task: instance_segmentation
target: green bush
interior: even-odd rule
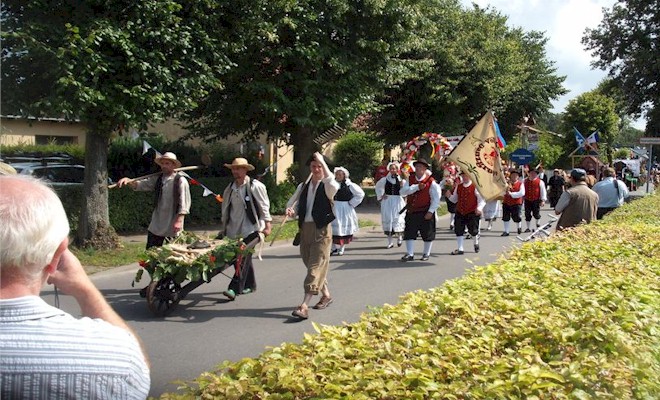
[[[27,155],[32,156],[43,157],[56,156],[66,154],[73,158],[72,163],[77,164],[84,164],[84,149],[82,146],[75,144],[60,145],[50,144],[46,145],[26,144],[18,144],[20,145],[5,146],[7,145],[0,146],[0,153],[4,157],[19,156],[23,156]]]
[[[333,151],[335,166],[342,166],[349,171],[351,180],[359,185],[365,177],[371,176],[375,167],[379,165],[382,159],[383,149],[383,143],[370,134],[351,132],[340,139]]]
[[[160,398],[291,399],[604,399],[656,399],[660,398],[660,244],[660,196],[655,195],[627,204],[601,221],[554,235],[546,241],[525,244],[490,266],[477,268],[463,278],[451,281],[433,290],[409,293],[396,305],[387,305],[363,316],[359,322],[340,326],[316,327],[319,335],[306,335],[302,344],[285,344],[263,353],[260,357],[222,363],[216,372],[203,374],[185,387],[181,394],[165,394]]]

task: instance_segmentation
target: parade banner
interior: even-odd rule
[[[470,176],[480,194],[487,201],[500,197],[506,192],[507,186],[506,178],[503,172],[498,143],[494,115],[489,110],[475,126],[459,143],[447,157],[447,158],[455,163]]]

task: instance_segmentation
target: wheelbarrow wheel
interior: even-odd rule
[[[149,310],[156,316],[161,317],[165,316],[173,310],[180,301],[179,293],[181,290],[181,286],[175,282],[170,276],[156,281],[152,281],[148,287],[146,299]]]

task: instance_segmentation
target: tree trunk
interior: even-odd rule
[[[309,167],[304,164],[314,152],[318,151],[318,147],[313,140],[314,140],[314,136],[312,133],[311,128],[307,127],[298,127],[295,133],[293,142],[294,144],[294,161],[298,163],[298,174],[297,178],[298,182],[303,182],[309,174]]]
[[[95,132],[88,132],[86,139],[85,154],[85,176],[83,194],[83,206],[78,225],[76,244],[81,247],[92,247],[96,249],[111,249],[120,247],[119,238],[109,221],[108,200],[108,184],[107,161],[109,141],[107,134]]]

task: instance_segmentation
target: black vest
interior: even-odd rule
[[[174,215],[178,215],[181,207],[180,200],[180,186],[179,182],[182,177],[176,172],[173,183],[173,198],[174,196],[173,205],[173,209]],[[157,208],[162,193],[163,181],[163,177],[162,172],[158,177],[156,183],[154,192],[155,196],[155,203]]]
[[[348,185],[344,182],[340,183],[340,188],[335,195],[334,200],[339,201],[349,201],[353,198],[353,194]]]
[[[385,187],[385,194],[388,195],[400,195],[400,182],[398,178],[397,181],[394,185],[388,180],[386,180]]]
[[[323,182],[319,182],[316,192],[316,195],[313,204],[312,217],[318,229],[325,227],[335,219],[330,201],[325,194],[324,186]],[[308,189],[311,182],[309,182],[302,187],[302,191],[299,198],[298,205],[298,224],[300,228],[304,222],[306,213]]]

